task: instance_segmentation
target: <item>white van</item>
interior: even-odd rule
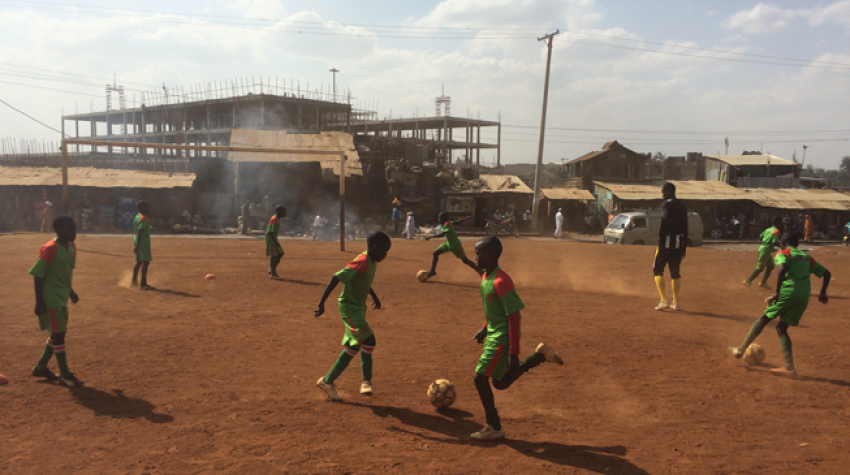
[[[661,219],[660,211],[653,212],[630,212],[618,214],[608,225],[604,230],[603,242],[610,244],[642,244],[657,245]],[[698,213],[694,212],[688,212],[688,219],[689,237],[688,246],[701,246],[703,242],[703,224]]]

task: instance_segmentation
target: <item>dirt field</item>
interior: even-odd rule
[[[0,389],[0,473],[383,473],[531,473],[535,471],[614,474],[715,473],[847,473],[850,456],[850,307],[850,284],[841,270],[850,267],[850,248],[821,248],[812,254],[835,274],[829,306],[812,301],[800,327],[791,330],[800,380],[771,376],[767,369],[783,361],[772,325],[758,340],[768,352],[765,367],[749,368],[726,353],[726,347],[738,343],[763,309],[762,295],[739,284],[755,264],[755,253],[691,249],[683,267],[683,313],[655,312],[656,295],[650,270],[653,248],[508,239],[502,262],[528,307],[523,314],[523,355],[545,340],[567,359],[566,367],[544,364],[495,397],[509,438],[501,443],[476,443],[468,437],[485,422],[471,376],[481,348],[471,340],[483,320],[476,276],[456,259],[444,257],[434,283],[417,283],[414,272],[427,267],[435,242],[396,240],[387,260],[379,266],[374,286],[386,307],[367,316],[376,331],[374,397],[361,397],[359,358],[336,383],[346,402],[332,403],[314,386],[338,355],[343,326],[332,300],[323,318],[311,316],[328,278],[363,249],[365,243],[352,243],[345,254],[334,243],[284,242],[283,282],[269,281],[262,241],[155,238],[149,280],[157,292],[128,290],[132,238],[79,237],[75,288],[82,300],[72,308],[67,342],[70,367],[87,385],[74,391],[30,377],[47,335],[38,331],[29,269],[46,237],[42,235],[0,236],[0,369],[12,382]],[[424,398],[429,381],[443,377],[454,381],[459,394],[454,408],[438,414]],[[213,284],[201,280],[209,272],[219,276]]]

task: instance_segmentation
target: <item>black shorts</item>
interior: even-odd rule
[[[656,252],[655,259],[653,265],[653,272],[655,276],[663,276],[665,266],[669,266],[671,277],[673,279],[678,279],[681,277],[680,272],[680,267],[684,252],[682,249],[666,249],[659,247]]]

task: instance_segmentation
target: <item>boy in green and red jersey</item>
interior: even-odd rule
[[[284,254],[284,252],[278,240],[281,220],[286,217],[286,208],[283,206],[277,206],[275,215],[270,218],[265,237],[266,251],[266,255],[270,257],[270,269],[268,273],[271,279],[280,280],[281,278],[277,273],[277,268]]]
[[[134,253],[136,260],[136,264],[133,271],[131,286],[136,287],[142,290],[153,290],[155,289],[147,284],[147,274],[149,265],[152,260],[151,253],[151,227],[147,216],[150,212],[150,204],[144,201],[140,201],[137,206],[139,211],[134,220]],[[141,284],[137,281],[138,273],[141,268]]]
[[[314,315],[319,318],[324,312],[324,303],[338,283],[342,282],[344,286],[338,301],[338,308],[346,328],[342,341],[343,350],[331,370],[317,381],[317,386],[322,390],[334,401],[343,400],[334,387],[334,381],[338,378],[361,349],[362,383],[360,393],[366,395],[372,395],[372,356],[376,343],[374,333],[365,318],[367,307],[367,296],[371,294],[374,309],[381,309],[381,303],[372,286],[377,264],[385,259],[391,247],[390,237],[382,232],[377,232],[367,237],[367,251],[361,254],[353,261],[333,276],[322,296]]]
[[[486,320],[485,324],[473,338],[479,343],[484,343],[484,349],[475,371],[474,382],[485,410],[487,426],[470,436],[477,440],[494,440],[503,438],[505,433],[495,406],[494,398],[489,379],[493,378],[493,386],[500,390],[507,389],[526,372],[544,362],[554,362],[563,366],[562,358],[552,349],[543,343],[539,344],[534,352],[521,363],[519,360],[521,331],[520,326],[521,316],[519,311],[526,307],[517,293],[510,277],[499,268],[498,260],[502,252],[502,245],[497,237],[487,237],[480,240],[475,247],[475,255],[478,266],[484,270],[481,285],[481,294]]]
[[[53,220],[53,227],[57,236],[42,247],[37,262],[28,272],[34,277],[36,304],[34,312],[38,317],[40,330],[51,332],[44,349],[42,357],[32,371],[32,376],[54,381],[58,379],[60,383],[70,388],[83,384],[70,370],[67,363],[65,348],[65,337],[69,315],[67,304],[69,299],[75,305],[80,299],[73,290],[72,281],[76,258],[76,248],[74,243],[76,236],[76,225],[72,218],[65,216],[59,216]],[[54,354],[62,376],[57,375],[46,367]]]
[[[436,275],[436,269],[440,255],[444,253],[451,252],[464,263],[481,275],[481,270],[472,261],[468,259],[455,231],[453,222],[449,220],[449,215],[446,211],[439,214],[439,221],[443,223],[442,232],[434,236],[429,236],[425,238],[426,241],[435,238],[446,237],[446,242],[440,245],[433,253],[432,264],[430,271],[427,278],[429,278]],[[471,219],[471,217],[466,217],[455,222],[459,223]]]
[[[822,277],[823,281],[818,300],[824,304],[828,303],[827,289],[831,278],[830,272],[804,252],[797,249],[799,238],[794,234],[784,234],[780,243],[782,250],[776,254],[775,261],[779,268],[775,294],[767,299],[768,306],[762,317],[755,321],[740,347],[728,347],[735,357],[740,359],[746,350],[771,320],[780,317],[776,327],[785,362],[785,368],[775,368],[770,371],[787,376],[796,376],[793,360],[792,345],[790,337],[787,332],[789,326],[797,326],[807,308],[811,292],[810,274]]]
[[[747,279],[742,283],[748,287],[764,269],[764,274],[758,287],[769,289],[767,281],[774,268],[773,258],[772,254],[774,247],[780,246],[780,238],[781,234],[780,230],[783,226],[782,219],[776,217],[772,219],[772,226],[766,230],[761,234],[761,243],[758,252],[758,258],[757,267]]]

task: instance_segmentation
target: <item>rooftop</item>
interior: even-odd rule
[[[568,200],[591,201],[595,199],[589,191],[575,188],[545,188],[540,190],[541,197],[547,198],[551,200]]]
[[[705,158],[717,160],[733,166],[765,166],[769,165],[780,166],[794,166],[798,164],[782,158],[771,155],[748,154],[746,155],[720,155],[714,156],[706,155]]]
[[[118,169],[100,169],[84,167],[68,167],[68,186],[94,187],[99,188],[133,188],[156,189],[191,188],[197,176],[193,173],[176,173],[141,171]],[[62,168],[5,167],[0,165],[0,186],[62,186]]]
[[[676,186],[676,194],[679,199],[708,201],[717,200],[748,200],[752,199],[745,191],[722,182],[714,181],[668,181]],[[665,181],[646,183],[619,183],[593,182],[609,190],[621,200],[636,201],[645,201],[662,200],[661,187]]]

